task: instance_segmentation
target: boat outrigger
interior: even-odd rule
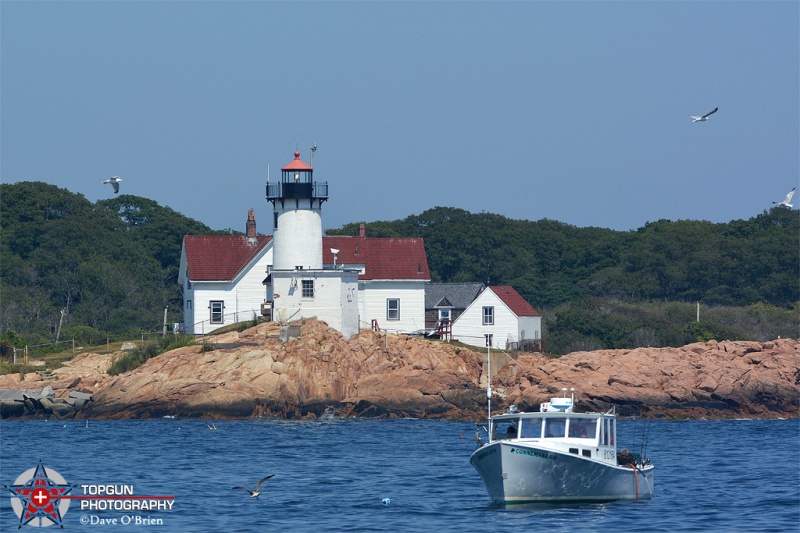
[[[478,435],[479,447],[471,455],[470,462],[480,475],[494,504],[504,505],[544,502],[599,502],[619,500],[643,500],[652,498],[654,467],[649,460],[624,449],[617,453],[616,417],[614,408],[604,413],[574,413],[574,388],[569,397],[563,388],[562,396],[541,404],[539,412],[517,412],[513,405],[503,414],[489,417],[486,443]],[[486,390],[491,401],[491,384]]]

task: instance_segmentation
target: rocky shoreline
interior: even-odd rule
[[[117,354],[84,353],[53,372],[56,380],[43,383],[38,374],[0,376],[0,417],[5,418],[75,418],[118,419],[172,416],[220,419],[267,417],[291,419],[316,418],[334,412],[336,417],[409,417],[470,420],[486,418],[486,354],[438,341],[365,330],[349,341],[320,321],[312,320],[299,324],[299,337],[282,340],[280,325],[266,322],[247,330],[206,337],[213,350],[204,351],[200,345],[185,347],[155,357],[133,371],[113,377],[106,373]],[[492,352],[493,406],[500,410],[513,403],[521,410],[533,411],[563,388],[574,388],[579,410],[603,411],[615,406],[620,416],[651,418],[796,418],[800,416],[800,340],[780,339],[771,342],[731,341],[698,343],[676,348],[646,348],[576,352],[556,359],[539,354]]]

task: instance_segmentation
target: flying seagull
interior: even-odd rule
[[[771,202],[779,206],[785,206],[791,208],[793,207],[793,204],[789,203],[796,190],[796,187],[793,187],[786,196],[781,202]]]
[[[103,184],[111,184],[114,190],[114,192],[116,195],[119,191],[119,182],[122,182],[123,180],[117,176],[115,176],[103,182]]]
[[[262,484],[274,476],[274,474],[266,477],[260,480],[253,490],[241,486],[233,487],[234,490],[245,490],[249,492],[252,498],[258,498],[261,493],[260,488]]]
[[[707,121],[710,115],[711,115],[718,111],[718,107],[715,107],[713,110],[701,116],[691,116],[689,117],[693,119],[693,122]]]

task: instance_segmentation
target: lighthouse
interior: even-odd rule
[[[348,338],[359,331],[359,317],[357,297],[359,268],[324,268],[321,212],[323,203],[328,200],[328,182],[318,182],[314,180],[312,167],[301,160],[299,151],[295,151],[294,160],[281,169],[281,180],[276,183],[267,182],[266,197],[273,207],[273,252],[272,265],[265,281],[267,297],[273,308],[273,320],[284,322],[314,317],[324,321]]]
[[[326,182],[318,183],[313,180],[313,168],[301,160],[299,151],[295,151],[294,160],[282,168],[280,183],[267,183],[267,200],[272,203],[274,220],[273,243],[273,268],[280,270],[303,269],[322,269],[322,226],[321,211],[322,205],[328,198],[328,187]]]

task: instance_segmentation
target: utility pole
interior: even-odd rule
[[[61,311],[61,315],[57,332],[56,342],[58,342],[60,337],[60,334],[63,322],[66,309],[62,309]]]

